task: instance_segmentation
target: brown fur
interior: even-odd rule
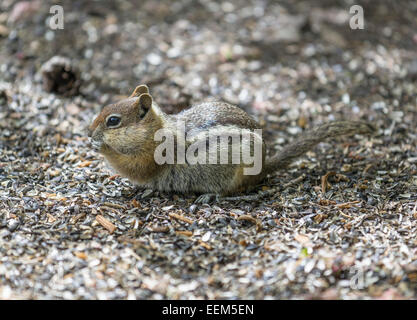
[[[243,171],[246,165],[242,164],[168,164],[158,165],[155,161],[154,156],[155,148],[161,143],[154,140],[155,132],[162,128],[174,131],[176,121],[181,119],[185,124],[185,134],[192,137],[200,143],[208,143],[204,135],[210,129],[227,134],[234,130],[247,129],[260,129],[259,124],[240,108],[226,103],[218,102],[203,103],[195,106],[176,115],[165,115],[154,102],[149,94],[149,90],[144,84],[137,87],[129,98],[105,107],[93,122],[89,129],[93,144],[105,157],[112,167],[122,175],[128,178],[133,182],[148,187],[165,191],[173,191],[183,193],[207,193],[230,194],[242,191],[257,184],[270,173],[286,167],[293,160],[327,138],[358,133],[367,134],[373,132],[373,127],[365,122],[338,121],[325,124],[307,133],[283,149],[275,156],[265,160],[265,146],[262,142],[262,171],[256,175],[245,175]],[[105,122],[108,116],[113,114],[120,115],[122,120],[120,126],[116,128],[108,128]],[[229,142],[227,152],[231,153],[231,146]],[[187,146],[191,143],[186,141]]]

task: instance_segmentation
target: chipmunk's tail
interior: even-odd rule
[[[268,174],[286,167],[296,158],[302,155],[319,143],[329,138],[334,138],[340,136],[358,134],[370,134],[375,132],[375,128],[369,123],[358,121],[336,121],[324,124],[312,130],[305,133],[294,141],[294,142],[280,150],[278,154],[266,160],[265,167],[265,174]]]

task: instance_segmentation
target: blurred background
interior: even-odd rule
[[[400,90],[399,103],[406,103],[410,92],[388,81],[404,81],[417,76],[416,48],[417,44],[417,1],[388,1],[317,0],[309,1],[151,1],[107,0],[99,1],[25,1],[3,0],[0,5],[0,45],[1,80],[15,85],[23,82],[40,83],[41,79],[35,76],[45,62],[57,54],[69,58],[81,72],[83,83],[79,91],[90,100],[105,103],[114,95],[128,95],[137,84],[146,83],[150,85],[157,101],[165,107],[173,111],[197,100],[214,97],[257,111],[267,111],[279,115],[295,110],[309,114],[313,112],[331,112],[335,103],[347,102],[346,114],[358,112],[357,108],[391,96]],[[358,3],[364,9],[365,29],[352,30],[349,26],[350,7]],[[48,9],[58,3],[64,10],[64,29],[52,30],[49,25],[52,14]]]

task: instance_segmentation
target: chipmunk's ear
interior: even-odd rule
[[[131,95],[130,98],[134,97],[138,97],[142,94],[145,93],[149,93],[149,88],[145,85],[140,85],[138,86],[137,86]]]
[[[152,97],[148,93],[144,93],[140,95],[138,99],[137,105],[139,108],[139,114],[140,118],[143,118],[151,108],[152,106]]]

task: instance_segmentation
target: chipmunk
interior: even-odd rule
[[[138,85],[130,97],[114,104],[105,106],[88,129],[92,145],[109,163],[115,170],[135,184],[156,190],[187,194],[192,193],[203,194],[229,195],[242,192],[259,183],[269,174],[285,168],[295,159],[326,139],[344,135],[361,134],[371,134],[375,128],[366,122],[354,121],[335,121],[324,124],[306,133],[285,147],[274,156],[265,159],[266,148],[260,132],[261,126],[242,109],[224,102],[209,102],[198,104],[175,115],[168,115],[154,102],[147,85]],[[188,153],[189,148],[198,149],[198,156],[202,149],[206,154],[198,159],[207,161],[197,161],[193,158],[181,161],[178,151],[183,146],[187,154],[195,156],[195,152]],[[247,174],[248,170],[255,164],[242,161],[245,152],[249,158],[257,153],[260,159],[260,170]],[[165,143],[171,142],[173,149],[165,148],[158,157],[172,161],[161,162],[156,156],[161,147],[161,132],[165,133]],[[244,131],[248,133],[248,140],[242,143],[243,139],[234,140],[229,136],[235,136]],[[209,137],[215,135],[217,144],[207,152]],[[221,152],[226,155],[227,161],[219,161]],[[226,138],[221,145],[217,136]],[[183,130],[178,130],[178,123],[183,123]],[[230,159],[237,152],[237,159]],[[241,149],[233,149],[237,143]]]

